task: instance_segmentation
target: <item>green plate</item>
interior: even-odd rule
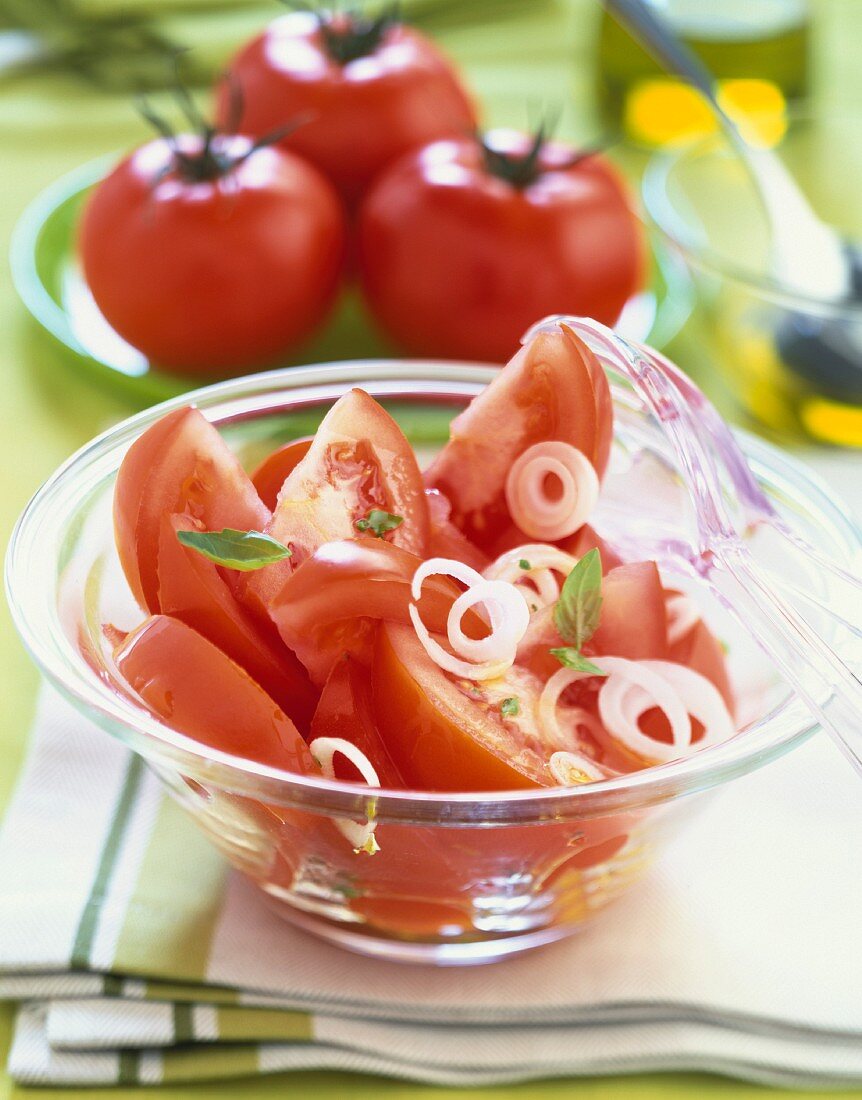
[[[37,324],[59,349],[70,368],[95,379],[139,405],[151,404],[215,380],[199,376],[180,376],[150,363],[142,354],[124,341],[109,325],[97,307],[77,263],[75,245],[76,222],[87,193],[115,161],[113,157],[87,163],[56,181],[28,206],[15,229],[11,249],[12,276],[18,293]],[[693,287],[680,261],[654,242],[651,286],[628,302],[617,329],[624,335],[661,348],[679,331],[693,309]],[[348,291],[324,331],[301,349],[301,357],[277,365],[396,355],[365,318],[356,291]]]

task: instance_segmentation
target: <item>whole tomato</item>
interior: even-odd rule
[[[135,150],[96,187],[84,210],[78,241],[84,274],[99,308],[117,332],[154,362],[184,373],[227,373],[268,361],[292,348],[315,329],[329,311],[338,290],[346,249],[346,218],[336,192],[314,167],[278,147],[256,147],[250,137],[233,135],[181,136],[171,141],[160,138]]]
[[[585,315],[613,325],[630,295],[639,287],[644,271],[644,241],[624,185],[607,161],[597,154],[581,155],[567,145],[500,129],[479,139],[443,140],[406,155],[380,177],[366,197],[359,214],[358,243],[360,273],[368,306],[385,331],[411,354],[504,362],[529,326],[545,315],[560,313]]]
[[[245,45],[230,64],[230,78],[219,85],[217,116],[221,126],[258,136],[297,120],[302,122],[281,143],[316,165],[352,204],[383,168],[405,152],[442,137],[463,135],[475,128],[475,112],[451,64],[426,37],[386,14],[372,21],[351,13],[330,13],[292,12],[274,21],[262,34]]]

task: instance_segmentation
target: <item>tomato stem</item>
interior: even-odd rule
[[[283,0],[288,7],[311,12],[317,20],[319,33],[325,49],[331,59],[339,65],[344,65],[359,58],[372,54],[381,44],[390,30],[403,22],[400,12],[400,4],[397,0],[384,6],[376,17],[364,15],[359,8],[351,7],[337,11],[320,5],[299,0]]]
[[[145,97],[139,96],[136,102],[139,113],[169,145],[171,152],[171,164],[152,182],[157,183],[171,171],[176,172],[188,184],[222,179],[260,149],[277,143],[309,119],[309,115],[302,115],[258,138],[241,152],[227,151],[217,139],[224,134],[236,134],[242,117],[244,102],[241,86],[232,73],[226,73],[223,79],[228,82],[229,98],[228,126],[223,131],[204,118],[188,90],[182,82],[177,71],[171,91],[191,130],[200,139],[200,148],[195,151],[182,150],[179,146],[177,133],[168,121],[156,111]]]
[[[544,120],[533,136],[526,152],[522,153],[503,152],[494,148],[489,144],[486,136],[478,132],[476,139],[482,152],[485,169],[489,174],[504,181],[519,190],[526,188],[542,175],[545,170],[540,161],[542,151],[555,125]],[[604,142],[579,150],[573,150],[571,157],[561,162],[555,162],[554,170],[571,168],[582,161],[601,152],[604,147]]]

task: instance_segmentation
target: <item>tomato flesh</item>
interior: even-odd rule
[[[356,524],[375,508],[399,516],[404,522],[387,536],[387,542],[423,557],[427,546],[429,530],[428,510],[421,476],[412,448],[391,416],[364,391],[354,389],[338,400],[323,420],[308,451],[285,480],[267,532],[292,550],[292,557],[253,574],[245,587],[247,598],[266,609],[292,571],[324,544],[360,536]]]
[[[569,443],[585,454],[602,475],[607,457],[605,444],[606,426],[599,424],[599,409],[605,406],[596,396],[608,387],[603,371],[592,371],[593,353],[568,330],[540,333],[517,353],[501,372],[451,424],[450,439],[426,472],[426,484],[441,491],[452,504],[451,520],[470,541],[487,552],[499,552],[500,537],[514,528],[505,500],[505,480],[515,459],[534,443],[553,440]]]
[[[272,513],[276,508],[280,491],[287,477],[305,456],[310,448],[313,441],[310,437],[289,442],[278,448],[265,458],[252,473],[251,479],[263,503]]]
[[[269,605],[269,612],[285,644],[299,656],[315,683],[322,684],[341,655],[347,651],[370,664],[374,621],[385,620],[408,623],[412,578],[422,560],[397,546],[378,539],[360,539],[326,543],[290,575]],[[417,609],[430,630],[445,631],[449,609],[462,590],[448,578],[433,575],[424,582]],[[466,625],[481,633],[480,621],[471,615]]]
[[[151,616],[124,641],[114,655],[122,676],[147,706],[172,728],[212,748],[303,775],[321,774],[297,728],[255,681],[219,649],[186,624],[167,616]]]
[[[159,585],[158,562],[162,519],[164,515],[187,514],[209,531],[228,527],[243,530],[264,530],[271,516],[239,462],[212,424],[195,408],[178,409],[152,426],[131,446],[119,470],[114,493],[114,521],[117,547],[123,570],[140,605],[154,614],[159,611],[158,592]]]
[[[543,759],[526,745],[520,744],[505,723],[465,695],[427,655],[411,627],[386,622],[379,629],[373,669],[373,701],[376,724],[396,765],[410,786],[426,790],[473,791],[519,789],[552,784]]]
[[[245,670],[277,703],[303,732],[308,730],[316,702],[316,696],[306,672],[294,654],[284,646],[274,630],[253,619],[234,596],[217,566],[196,551],[181,544],[177,536],[179,531],[200,530],[200,526],[190,516],[165,516],[163,520],[158,562],[159,582],[158,600],[162,613],[173,616],[199,632]]]
[[[321,737],[344,739],[357,747],[372,763],[384,788],[404,788],[406,785],[377,729],[373,718],[369,669],[348,655],[336,662],[323,689],[311,726],[311,740]],[[334,762],[337,779],[364,782],[357,770],[337,754]]]

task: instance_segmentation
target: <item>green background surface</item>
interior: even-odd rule
[[[480,0],[471,20],[452,5],[441,14],[435,31],[452,56],[463,65],[491,123],[523,125],[546,107],[563,107],[562,131],[587,140],[597,132],[590,113],[592,81],[591,48],[599,5],[591,0],[530,0],[494,4]],[[74,375],[31,327],[15,295],[5,263],[0,269],[0,537],[3,550],[15,519],[31,494],[61,461],[96,433],[131,410],[119,400]],[[75,76],[53,71],[0,79],[0,253],[6,256],[13,225],[29,200],[59,175],[94,157],[133,145],[145,132],[126,96],[94,90]],[[342,1074],[307,1073],[230,1083],[152,1089],[158,1096],[300,1096],[374,1098],[534,1097],[538,1100],[576,1096],[582,1100],[702,1097],[730,1100],[791,1094],[700,1075],[652,1075],[633,1078],[543,1082],[492,1089],[441,1089]],[[815,0],[816,95],[819,100],[859,108],[862,101],[859,40],[862,33],[862,0]],[[32,716],[38,678],[12,628],[5,601],[0,606],[0,698],[4,707],[0,724],[0,809],[12,788]],[[170,16],[175,32],[189,42],[200,42],[214,61],[222,60],[227,45],[260,24],[275,9],[243,3],[220,15]],[[11,1097],[140,1095],[140,1090],[20,1090],[0,1076],[0,1100]],[[674,349],[683,366],[693,357],[698,330],[695,324]],[[0,1006],[0,1061],[4,1062],[13,1013],[11,1006]]]

